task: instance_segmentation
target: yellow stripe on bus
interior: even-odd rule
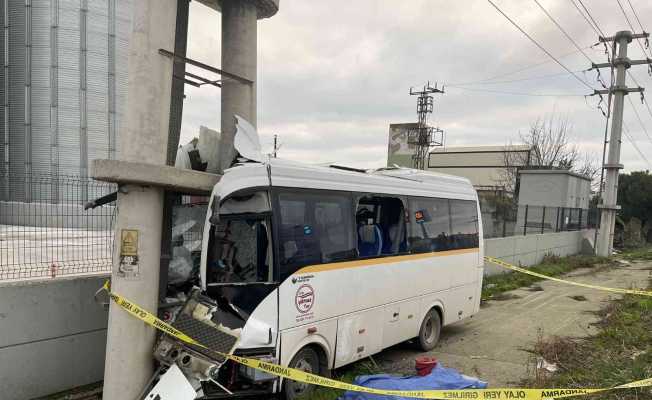
[[[461,249],[436,252],[402,255],[358,260],[314,265],[304,267],[295,272],[293,275],[308,273],[355,268],[367,266],[396,263],[404,261],[416,260],[429,258],[474,253],[479,252],[479,248],[470,248],[468,249]]]

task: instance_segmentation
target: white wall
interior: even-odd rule
[[[592,247],[594,230],[588,230],[541,234],[529,234],[525,236],[515,236],[503,238],[485,239],[485,255],[499,259],[518,266],[532,266],[542,261],[545,255],[550,254],[565,256],[583,253]],[[488,276],[509,271],[501,267],[490,263],[485,263],[485,275]]]
[[[81,277],[43,281],[33,281],[0,284],[0,397],[4,400],[21,400],[48,395],[82,385],[98,382],[103,379],[108,314],[106,309],[95,303],[93,296],[107,277]]]

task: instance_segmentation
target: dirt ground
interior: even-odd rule
[[[538,337],[552,335],[583,337],[595,332],[594,324],[598,319],[594,313],[608,300],[621,297],[613,293],[572,286],[550,281],[542,281],[529,288],[520,289],[505,293],[500,300],[488,301],[473,318],[443,328],[439,345],[429,354],[439,359],[444,366],[453,367],[465,374],[476,376],[488,382],[490,387],[518,386],[532,371],[533,364],[531,354],[525,350],[532,349]],[[618,267],[598,270],[580,269],[566,275],[567,279],[590,284],[618,288],[645,288],[652,274],[652,262],[621,263]],[[395,373],[413,373],[414,358],[421,354],[406,343],[395,346],[373,357],[384,371]]]

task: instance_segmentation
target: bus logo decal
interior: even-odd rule
[[[297,309],[300,313],[304,314],[308,312],[313,308],[315,296],[313,288],[309,284],[304,284],[299,287],[296,293],[295,298],[295,305]]]

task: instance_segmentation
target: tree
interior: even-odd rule
[[[539,118],[531,125],[527,133],[519,133],[520,141],[531,148],[529,154],[522,152],[504,152],[503,167],[498,180],[500,185],[512,192],[517,192],[518,169],[522,167],[532,168],[569,170],[587,176],[595,185],[600,170],[591,154],[581,152],[578,147],[570,142],[571,132],[571,126],[567,118],[556,118],[553,113],[549,118]]]
[[[628,222],[634,217],[639,219],[643,226],[652,224],[652,175],[647,171],[637,171],[629,174],[622,174],[619,176],[618,193],[618,202],[621,207],[619,214],[624,221]]]

